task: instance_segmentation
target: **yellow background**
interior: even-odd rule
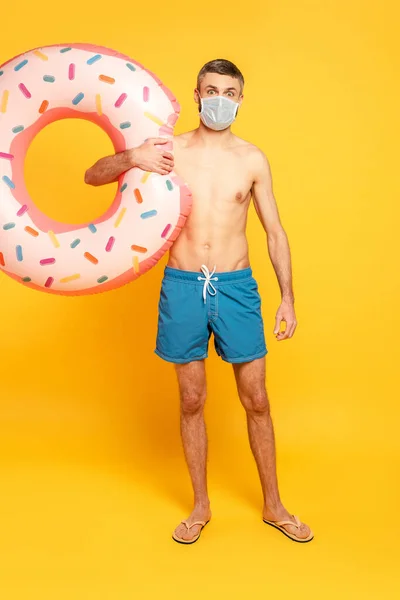
[[[291,245],[298,326],[293,339],[277,343],[272,332],[281,294],[268,256],[264,233],[252,208],[249,224],[252,263],[262,296],[268,349],[267,381],[276,431],[280,488],[285,506],[312,526],[316,537],[309,545],[296,544],[261,522],[262,499],[256,470],[248,447],[244,415],[238,400],[230,367],[212,353],[208,365],[209,391],[207,418],[210,441],[209,472],[213,519],[198,544],[185,548],[169,538],[175,525],[191,511],[191,491],[180,444],[177,389],[173,367],[154,356],[158,295],[165,260],[135,283],[104,295],[75,298],[56,297],[32,291],[1,274],[0,591],[3,600],[127,600],[133,598],[282,598],[343,599],[398,598],[399,400],[397,380],[399,356],[398,201],[399,88],[398,5],[393,1],[334,1],[160,2],[30,2],[22,0],[2,5],[0,63],[38,45],[79,41],[108,46],[127,54],[151,69],[174,91],[183,108],[176,132],[197,126],[192,94],[197,72],[205,61],[222,56],[236,62],[246,76],[245,101],[233,131],[260,146],[270,159],[279,209]],[[26,164],[28,187],[39,207],[58,218],[79,223],[102,213],[111,202],[114,188],[90,189],[83,184],[84,169],[112,148],[104,133],[87,123],[71,122],[52,125],[33,142]]]

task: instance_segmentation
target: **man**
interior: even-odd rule
[[[199,73],[194,98],[199,108],[200,122],[198,128],[174,138],[174,155],[161,149],[165,139],[153,138],[138,147],[100,160],[86,172],[85,181],[93,185],[100,185],[114,181],[124,172],[132,167],[167,175],[173,168],[188,184],[193,194],[193,208],[181,233],[172,246],[161,289],[156,354],[175,365],[179,384],[181,404],[181,436],[194,493],[194,507],[191,515],[174,530],[173,539],[182,543],[194,543],[200,536],[201,530],[211,517],[206,475],[207,439],[204,418],[206,391],[205,361],[210,335],[214,334],[215,348],[223,360],[232,363],[239,396],[246,412],[250,444],[258,468],[264,499],[263,520],[297,542],[307,542],[314,538],[310,528],[286,510],[281,501],[277,484],[274,434],[265,382],[265,357],[267,353],[258,289],[250,268],[246,232],[247,214],[252,197],[258,215],[267,235],[268,251],[279,282],[282,300],[277,312],[274,332],[278,341],[292,338],[296,327],[289,243],[280,219],[272,188],[272,178],[268,160],[260,149],[234,135],[230,127],[243,100],[244,79],[238,68],[230,61],[219,59],[205,64]],[[281,320],[286,322],[286,331],[280,331]]]

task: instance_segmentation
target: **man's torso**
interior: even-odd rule
[[[251,144],[232,135],[226,147],[206,147],[194,143],[193,131],[174,137],[174,151],[175,171],[187,183],[193,194],[193,205],[192,210],[180,235],[171,249],[168,265],[174,268],[190,271],[198,271],[203,263],[212,270],[215,264],[218,272],[239,270],[249,267],[248,246],[246,236],[247,215],[251,199],[251,189],[254,182],[254,171],[252,167],[252,159],[259,150]]]

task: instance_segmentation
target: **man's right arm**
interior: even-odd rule
[[[167,144],[170,140],[163,138],[150,138],[140,146],[109,156],[100,159],[91,167],[85,172],[85,183],[95,186],[100,186],[117,181],[121,174],[134,167],[138,167],[146,171],[156,172],[160,174],[165,175],[171,172],[174,165],[172,153],[157,147],[159,145]]]

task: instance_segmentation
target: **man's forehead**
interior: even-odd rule
[[[232,76],[215,73],[206,73],[201,81],[201,86],[214,86],[218,88],[234,88],[238,91],[240,91],[240,83],[237,78],[232,77]]]

